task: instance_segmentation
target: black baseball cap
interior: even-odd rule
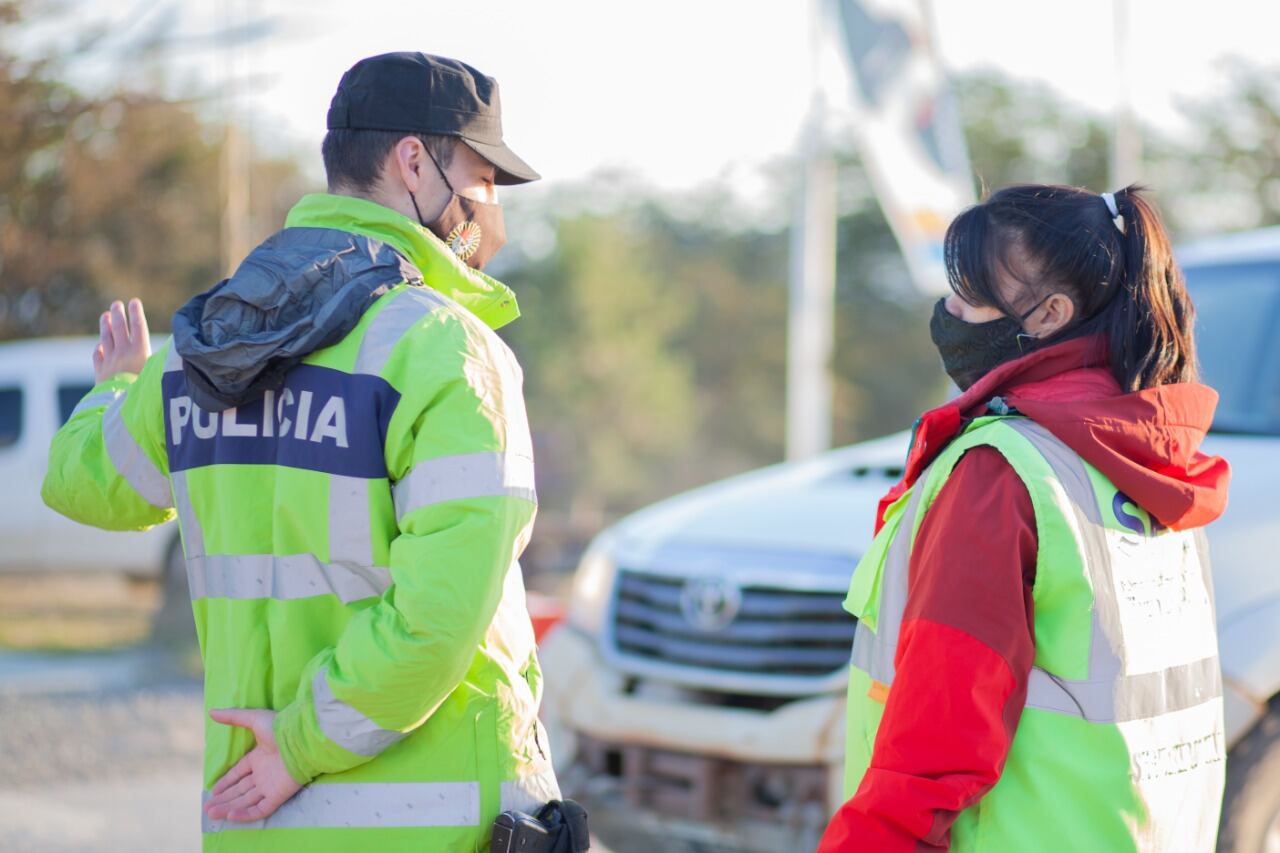
[[[395,52],[362,59],[343,75],[330,105],[327,120],[328,129],[368,129],[455,136],[496,168],[495,183],[506,185],[523,184],[542,177],[502,141],[501,110],[497,81],[463,62],[417,52]]]

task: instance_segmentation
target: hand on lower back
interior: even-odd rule
[[[272,727],[276,712],[259,709],[215,709],[209,713],[216,722],[248,729],[255,735],[256,745],[216,783],[204,808],[207,815],[216,820],[227,819],[239,822],[258,821],[272,814],[302,787],[290,775],[278,750]]]

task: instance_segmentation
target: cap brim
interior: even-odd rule
[[[542,176],[513,152],[504,143],[496,145],[478,142],[462,135],[461,141],[496,168],[495,183],[501,185],[516,185],[539,180]]]

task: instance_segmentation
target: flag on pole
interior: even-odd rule
[[[975,201],[973,181],[958,111],[930,39],[929,22],[920,0],[836,0],[846,56],[852,72],[859,150],[882,209],[902,249],[913,281],[925,293],[944,293],[947,289],[942,246],[947,225],[960,211]]]

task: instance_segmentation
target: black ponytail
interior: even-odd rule
[[[1175,261],[1167,232],[1155,207],[1144,197],[1141,187],[1131,186],[1115,194],[1116,204],[1125,223],[1124,244],[1124,275],[1112,309],[1104,314],[1112,370],[1126,390],[1139,390],[1172,383],[1197,381],[1198,375],[1193,334],[1194,308],[1186,291],[1183,275]]]
[[[1197,379],[1193,332],[1194,312],[1160,215],[1136,185],[1113,194],[1119,216],[1114,218],[1104,197],[1080,188],[1046,185],[1020,185],[1003,188],[954,219],[945,238],[945,259],[951,288],[970,304],[995,306],[1009,316],[1019,316],[1018,306],[1009,304],[996,284],[1002,275],[1019,281],[1038,299],[1060,291],[1073,298],[1077,319],[1052,337],[1035,342],[1041,347],[1074,337],[1095,336],[1106,345],[1110,369],[1124,390],[1133,391]]]

